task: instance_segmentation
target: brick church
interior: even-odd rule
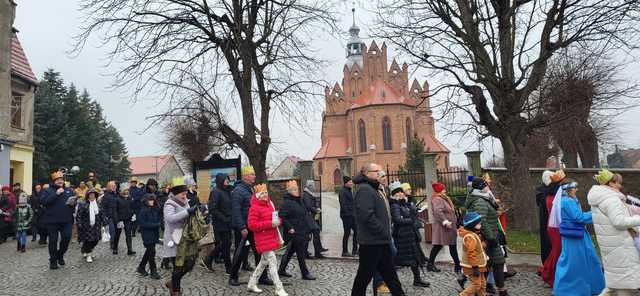
[[[422,85],[415,79],[409,84],[408,64],[404,63],[400,66],[395,59],[388,65],[386,43],[378,46],[374,40],[368,48],[359,36],[360,29],[354,23],[350,29],[350,38],[347,45],[347,60],[344,67],[342,83],[325,88],[325,112],[323,112],[321,137],[322,146],[314,157],[314,169],[316,174],[322,177],[322,190],[332,190],[336,186],[342,186],[342,175],[354,175],[365,162],[374,162],[395,171],[405,163],[407,142],[412,137],[424,139],[425,151],[438,153],[437,164],[439,168],[447,168],[449,163],[449,150],[436,137],[434,123],[429,103],[429,87],[427,81]]]

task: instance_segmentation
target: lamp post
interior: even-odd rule
[[[112,144],[113,142],[111,138],[109,138],[108,141],[108,180],[106,181],[111,181],[112,177],[111,178],[112,170]]]

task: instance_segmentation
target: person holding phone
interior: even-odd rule
[[[50,269],[53,270],[65,265],[64,256],[68,248],[71,238],[71,233],[73,221],[73,213],[75,205],[75,201],[74,192],[70,189],[65,187],[64,179],[64,175],[61,171],[57,171],[51,174],[52,180],[51,185],[44,192],[41,201],[45,208],[43,221],[47,229],[49,240],[48,249],[49,253]]]

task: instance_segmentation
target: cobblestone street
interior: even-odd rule
[[[134,238],[138,254],[134,257],[123,255],[110,255],[107,244],[101,243],[96,249],[93,263],[87,263],[82,260],[78,244],[73,242],[66,257],[67,265],[56,271],[49,271],[47,260],[48,256],[46,247],[29,245],[26,253],[16,253],[14,240],[0,245],[0,264],[2,268],[0,274],[0,295],[24,296],[43,295],[75,295],[168,295],[167,290],[162,286],[163,281],[156,281],[137,276],[134,271],[142,255],[140,237]],[[310,261],[310,270],[318,277],[318,281],[302,281],[293,259],[288,270],[294,274],[293,278],[284,281],[289,284],[286,288],[290,295],[349,295],[350,290],[357,266],[357,262],[328,259],[323,261]],[[183,285],[183,295],[250,295],[243,287],[231,288],[226,284],[228,279],[218,264],[214,273],[210,273],[199,266],[185,278]],[[426,277],[433,287],[427,289],[415,289],[411,286],[412,278],[409,269],[404,269],[399,272],[408,295],[457,295],[458,289],[452,273],[444,272],[439,274],[429,273]],[[544,287],[535,274],[522,272],[507,282],[512,295],[523,296],[534,295],[539,296],[550,295],[550,290]],[[241,280],[247,281],[249,273],[241,273]],[[268,287],[263,295],[272,295],[272,289]],[[163,276],[167,276],[168,272],[163,271]],[[441,267],[450,270],[448,266]]]

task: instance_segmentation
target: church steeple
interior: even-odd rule
[[[347,65],[350,69],[355,63],[362,67],[363,55],[364,44],[359,35],[360,29],[355,22],[355,8],[352,8],[353,22],[352,26],[349,29],[350,37],[347,44],[347,50],[346,54],[347,60]]]

